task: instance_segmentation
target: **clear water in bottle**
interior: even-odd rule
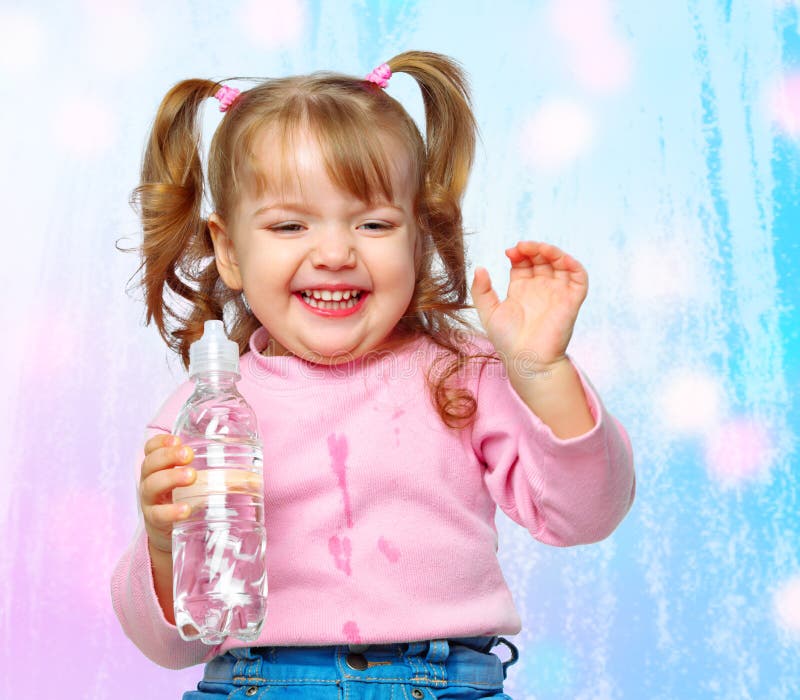
[[[262,452],[254,412],[235,388],[238,375],[238,347],[225,338],[221,322],[207,322],[202,342],[213,339],[227,352],[227,363],[217,361],[213,352],[202,354],[192,345],[190,375],[195,381],[195,390],[179,414],[173,432],[195,451],[192,466],[198,474],[194,485],[173,489],[173,502],[189,504],[190,516],[174,525],[172,538],[174,607],[176,624],[181,635],[187,641],[198,639],[210,645],[219,644],[229,635],[251,643],[258,638],[266,614],[267,586],[265,563],[266,534],[264,530]],[[220,324],[209,337],[209,323]]]

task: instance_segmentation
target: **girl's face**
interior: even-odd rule
[[[329,179],[317,140],[308,133],[299,132],[293,162],[283,171],[297,175],[281,182],[280,192],[269,186],[262,196],[243,195],[233,218],[235,224],[229,228],[216,214],[208,218],[221,279],[232,289],[242,289],[251,310],[272,337],[271,354],[293,354],[315,362],[336,364],[361,356],[386,341],[409,305],[415,285],[415,248],[417,240],[413,203],[415,193],[409,159],[397,144],[387,141],[384,145],[393,168],[392,185],[395,201],[369,205],[340,189]],[[256,154],[270,184],[277,182],[276,154],[281,154],[280,146],[268,133],[257,142]]]

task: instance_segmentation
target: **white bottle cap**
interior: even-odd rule
[[[215,372],[233,372],[240,378],[239,367],[239,345],[227,338],[222,321],[218,320],[207,320],[204,324],[204,333],[200,339],[191,344],[189,352],[190,361],[189,370],[190,378],[202,373]]]

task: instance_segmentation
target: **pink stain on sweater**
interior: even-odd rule
[[[336,567],[342,571],[348,576],[352,574],[350,562],[352,551],[351,543],[348,537],[344,537],[340,539],[335,535],[329,539],[329,551],[333,558]]]
[[[378,548],[387,558],[392,563],[396,563],[400,557],[400,553],[399,549],[383,537],[380,537],[378,541]]]
[[[356,622],[351,620],[344,623],[342,630],[349,644],[357,644],[361,642],[360,631]]]
[[[331,467],[337,477],[339,488],[341,489],[343,498],[346,523],[349,529],[353,526],[350,496],[347,486],[346,475],[346,465],[345,461],[348,454],[348,444],[345,436],[338,436],[332,434],[328,436],[328,449],[332,460]]]

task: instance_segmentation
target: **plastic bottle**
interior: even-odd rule
[[[198,472],[194,485],[173,489],[173,502],[190,504],[190,516],[174,525],[172,535],[174,608],[176,625],[182,638],[188,641],[199,639],[210,645],[220,644],[228,635],[251,642],[258,638],[266,612],[267,585],[265,563],[266,537],[263,514],[263,458],[255,414],[235,386],[240,377],[238,345],[227,338],[221,321],[205,321],[203,337],[191,345],[189,375],[195,382],[195,389],[177,416],[173,433],[194,450],[192,466]]]

